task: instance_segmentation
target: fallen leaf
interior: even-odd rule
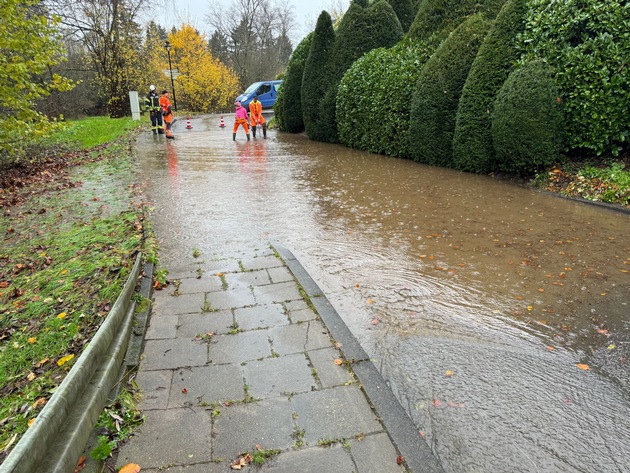
[[[33,344],[36,343],[37,339],[36,337],[29,337],[31,338],[27,338],[29,339],[27,340],[29,344]]]
[[[137,464],[130,463],[132,464],[127,464],[120,469],[122,470],[119,470],[119,473],[138,473],[141,471],[141,467]]]
[[[46,402],[46,398],[39,398],[32,404],[32,408],[34,409],[38,409],[41,406],[45,405],[47,401]]]
[[[448,377],[452,377],[455,373],[455,372],[451,370],[447,370],[446,372],[445,370],[445,375]]]
[[[549,352],[555,351],[555,347],[551,346],[548,346],[546,347],[547,351],[551,351]]]
[[[613,344],[610,344],[608,347],[609,350],[612,350],[616,348],[617,347]]]
[[[335,348],[340,349],[343,347],[342,343],[338,342],[335,343]]]
[[[404,462],[404,457],[402,455],[398,455],[396,461],[397,465],[402,465]]]
[[[35,365],[36,368],[38,368],[40,367],[49,361],[49,358],[47,357],[41,360],[36,364]]]
[[[186,388],[183,388],[182,391],[183,394],[187,394],[188,392]]]
[[[590,368],[588,364],[577,364],[577,367],[582,370],[590,370]]]
[[[28,424],[27,422],[29,428],[31,426],[36,422],[36,418],[31,418],[30,420],[29,418]]]
[[[368,299],[367,302],[367,304],[373,304],[374,302],[374,300],[372,299]]]
[[[29,374],[27,376],[27,380],[30,381],[34,380],[36,377],[36,376],[33,372],[29,372]]]
[[[422,439],[424,439],[426,435],[424,431],[419,431],[419,434]]]
[[[432,399],[432,403],[434,407],[439,408],[442,406],[442,402],[438,399],[434,399],[433,401]]]
[[[361,286],[359,285],[361,284],[357,283],[356,282],[355,287],[359,288]]]
[[[74,470],[73,469],[73,473],[77,473],[81,471],[82,471],[85,466],[85,464],[86,456],[82,455],[84,456],[81,456]]]
[[[67,315],[67,313],[66,312],[62,312],[55,317],[58,319],[64,319]]]
[[[451,401],[450,401],[446,404],[450,407],[462,408],[465,407],[464,404]]]
[[[251,463],[252,459],[251,455],[248,453],[244,455],[242,455],[238,458],[231,464],[231,468],[237,470],[243,469],[241,468]]]
[[[333,361],[335,365],[342,365],[343,363],[343,361],[341,359],[337,358],[338,359],[334,359],[334,361]]]
[[[63,357],[58,360],[57,363],[58,366],[62,366],[66,363],[74,358],[74,354],[70,354]]]

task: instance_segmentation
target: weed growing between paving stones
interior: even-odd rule
[[[305,434],[305,430],[303,429],[299,429],[296,427],[291,435],[295,440],[292,447],[294,449],[298,449],[303,447],[304,445],[304,441],[303,439]]]
[[[59,159],[65,165],[41,170],[48,175],[47,180],[31,178],[27,175],[12,177],[13,187],[3,187],[2,201],[11,203],[0,217],[0,227],[5,230],[0,246],[0,338],[2,345],[0,352],[0,416],[2,428],[0,435],[0,461],[4,459],[11,448],[34,420],[100,326],[120,292],[133,266],[137,251],[142,250],[155,259],[156,249],[154,237],[143,240],[145,228],[144,206],[133,180],[130,136],[89,152],[78,152],[74,158]]]
[[[252,463],[259,466],[264,465],[265,461],[273,456],[280,454],[282,450],[276,449],[263,449],[258,447],[252,455]]]
[[[143,417],[140,411],[135,406],[135,396],[133,392],[127,389],[122,389],[114,402],[104,409],[97,422],[96,429],[98,434],[98,445],[90,452],[90,456],[95,460],[104,461],[110,456],[114,448],[121,442],[131,436],[133,432],[143,421]]]

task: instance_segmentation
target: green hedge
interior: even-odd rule
[[[434,35],[438,36],[439,40],[446,38],[450,32],[454,30],[469,16],[478,13],[483,13],[486,18],[493,19],[497,16],[501,8],[506,0],[425,0],[420,3],[417,14],[409,30],[408,34],[411,38],[423,40],[427,40]]]
[[[301,96],[303,73],[306,60],[310,51],[313,33],[311,32],[300,42],[293,52],[287,65],[285,77],[283,84],[278,93],[274,107],[274,114],[280,130],[293,133],[298,133],[304,131],[304,125],[302,113]]]
[[[402,26],[403,32],[407,32],[414,20],[416,15],[417,9],[413,4],[412,0],[388,0],[389,4],[391,5],[397,16]]]
[[[458,103],[470,67],[491,23],[484,19],[483,15],[479,14],[470,17],[450,34],[424,66],[420,74],[413,97],[411,113],[410,138],[410,148],[413,159],[428,164],[448,167],[452,165],[452,142]]]
[[[527,11],[527,0],[508,0],[487,35],[472,65],[462,92],[458,107],[453,144],[454,167],[466,171],[482,173],[492,171],[494,163],[494,154],[491,131],[491,118],[492,108],[496,95],[508,76],[519,56],[515,43],[516,35],[524,29],[524,18]]]
[[[336,108],[338,87],[343,75],[354,62],[367,52],[378,47],[391,47],[402,39],[403,33],[398,18],[390,5],[384,0],[380,0],[368,8],[360,8],[353,3],[343,19],[337,31],[332,59],[332,80],[321,105],[321,115],[326,125],[326,132],[323,141],[338,142]]]
[[[335,34],[330,16],[327,11],[322,11],[317,21],[313,36],[309,53],[304,65],[304,69],[301,94],[301,101],[305,130],[310,139],[320,140],[324,131],[321,126],[322,122],[320,114],[320,102],[327,89],[331,78],[330,59],[335,39]]]
[[[616,155],[630,138],[630,122],[628,115],[630,108],[630,6],[626,0],[589,0],[554,2],[547,0],[531,0],[525,31],[521,37],[524,62],[537,57],[544,58],[554,71],[557,84],[561,91],[566,115],[567,144],[569,149],[587,148],[598,154],[610,152]]]
[[[408,139],[412,95],[421,67],[435,49],[419,42],[403,41],[391,49],[380,48],[373,50],[354,63],[344,76],[340,84],[337,99],[337,117],[340,142],[347,146],[372,152],[393,156],[409,158]]]
[[[543,60],[535,60],[512,72],[497,95],[492,116],[492,134],[497,160],[497,168],[502,171],[523,174],[541,169],[555,162],[559,157],[563,144],[563,113],[558,89],[552,77],[552,72]]]

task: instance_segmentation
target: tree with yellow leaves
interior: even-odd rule
[[[172,46],[173,68],[177,68],[179,72],[176,82],[178,101],[189,110],[202,112],[231,110],[233,101],[238,93],[238,79],[234,72],[213,56],[208,49],[208,43],[206,38],[188,24],[184,24],[168,36]]]

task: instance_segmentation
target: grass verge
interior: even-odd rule
[[[72,127],[75,139],[69,141],[66,136],[67,129],[51,139],[46,160],[32,159],[40,165],[11,169],[11,180],[3,179],[2,196],[6,205],[0,219],[0,412],[0,462],[4,459],[44,406],[101,324],[121,290],[139,250],[155,260],[155,241],[144,239],[144,207],[141,192],[133,182],[131,132],[138,125],[130,120],[110,120],[101,118],[79,121]],[[60,142],[65,150],[61,156],[52,152]]]

